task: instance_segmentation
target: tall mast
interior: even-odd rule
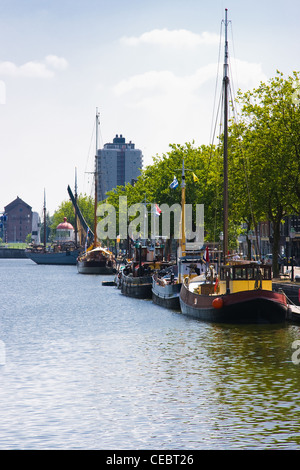
[[[77,218],[77,212],[75,207],[75,210],[75,244],[76,248],[78,244],[78,235]],[[75,166],[75,200],[77,205],[77,195],[78,197],[77,190],[77,169]]]
[[[225,9],[225,48],[224,71],[223,82],[224,104],[224,167],[224,182],[223,205],[223,244],[224,262],[226,265],[228,254],[228,88],[229,84],[228,69],[228,40],[227,31],[228,27],[227,14],[227,9]]]
[[[98,144],[98,135],[99,119],[99,115],[98,108],[96,108],[96,139],[95,160],[95,177],[94,175],[95,183],[95,191],[94,212],[94,247],[96,247],[97,243],[97,201],[98,203],[97,198],[98,174],[97,164]]]
[[[179,252],[180,256],[181,257],[186,255],[186,244],[185,223],[185,190],[186,186],[185,179],[185,173],[184,158],[183,156],[182,168],[182,172],[181,193],[181,233],[180,248]],[[180,262],[179,260],[178,274],[180,284],[182,281],[182,275]]]
[[[44,191],[44,205],[43,209],[44,223],[44,249],[46,252],[46,241],[47,231],[46,214],[46,197],[45,188]]]
[[[181,185],[182,191],[181,211],[182,215],[181,240],[181,256],[185,256],[186,254],[186,244],[185,223],[185,187],[186,189],[185,176],[184,158],[183,156],[182,169],[182,181]]]

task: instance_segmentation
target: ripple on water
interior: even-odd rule
[[[3,293],[0,308],[0,322],[1,340],[5,346],[6,365],[0,366],[1,383],[0,387],[1,425],[0,448],[119,449],[261,449],[269,448],[299,449],[300,440],[299,405],[299,367],[291,362],[292,342],[299,337],[299,327],[290,325],[281,327],[211,325],[188,319],[177,313],[165,310],[147,301],[125,298],[116,288],[101,286],[102,276],[78,276],[75,267],[45,267],[34,265],[30,260],[0,260],[0,281]]]

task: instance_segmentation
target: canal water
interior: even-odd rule
[[[75,267],[39,266],[28,260],[2,260],[0,262],[0,287],[1,291],[0,312],[0,449],[150,449],[171,450],[300,449],[300,366],[295,341],[300,339],[300,325],[251,326],[247,325],[214,325],[187,318],[176,312],[165,310],[149,301],[126,298],[114,287],[102,286],[102,281],[113,277],[79,275]]]

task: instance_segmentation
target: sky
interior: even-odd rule
[[[222,23],[227,7],[229,24],[228,30],[231,86],[234,92],[238,90],[247,91],[276,76],[277,69],[288,77],[295,70],[299,71],[300,17],[300,0],[212,0],[208,1],[200,0],[0,0],[0,212],[18,196],[31,206],[33,211],[42,212],[45,190],[47,211],[52,215],[62,202],[68,199],[67,186],[74,188],[76,171],[78,193],[92,194],[90,173],[93,169],[96,144],[94,128],[96,109],[100,113],[99,148],[121,134],[143,152],[145,166],[151,164],[153,156],[169,152],[169,144],[182,144],[194,141],[196,146],[211,144],[216,85],[221,82],[224,51],[224,27]]]

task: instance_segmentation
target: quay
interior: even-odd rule
[[[289,307],[287,315],[287,320],[292,322],[299,323],[300,321],[300,282],[299,269],[300,268],[296,267],[296,274],[295,281],[290,281],[292,280],[288,278],[284,278],[274,279],[272,285],[273,291],[282,291],[286,296],[289,302]]]
[[[5,248],[1,247],[0,250],[0,259],[21,259],[26,258],[25,251],[24,249],[20,248]]]
[[[294,271],[294,280],[292,281],[289,275],[287,276],[285,275],[273,280],[272,285],[273,291],[277,291],[282,290],[290,301],[294,304],[298,306],[300,305],[300,267],[295,266]]]

